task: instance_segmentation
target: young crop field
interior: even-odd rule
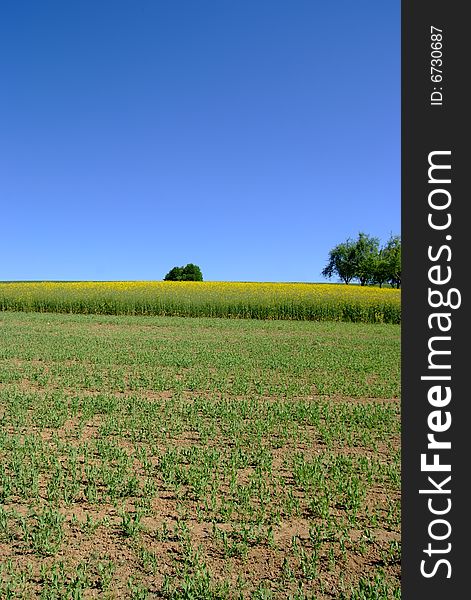
[[[58,288],[42,299],[18,284],[2,284],[0,295],[4,304],[24,312],[0,311],[0,598],[103,599],[298,599],[391,600],[400,596],[400,325],[392,323],[335,322],[323,320],[188,318],[173,316],[137,316],[94,314],[64,314],[72,312],[122,312],[117,295],[92,287],[88,300]],[[154,310],[162,301],[130,287],[136,313]],[[219,296],[221,305],[235,307],[264,305],[239,293]],[[388,294],[396,291],[355,288],[355,294]],[[304,306],[310,303],[286,299],[285,307]],[[205,298],[199,305],[207,310],[211,303]],[[53,308],[63,312],[26,312]],[[177,300],[184,305],[184,285]]]
[[[325,284],[285,283],[201,282],[137,281],[133,282],[22,282],[0,283],[0,310],[101,314],[145,315],[279,319],[361,322],[370,323],[400,323],[401,316],[400,293],[398,289],[350,285]]]

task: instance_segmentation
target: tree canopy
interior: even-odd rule
[[[399,235],[391,235],[386,244],[381,247],[379,239],[360,232],[356,240],[348,239],[334,247],[329,253],[329,258],[326,266],[322,272],[323,276],[329,278],[335,275],[346,284],[356,280],[362,285],[375,284],[381,286],[387,282],[392,286],[399,288],[401,284],[401,239]]]
[[[185,266],[175,266],[165,275],[164,280],[167,281],[203,281],[203,276],[200,267],[192,263],[189,263]]]
[[[330,278],[335,274],[345,283],[348,284],[355,276],[355,261],[354,263],[355,249],[354,244],[349,238],[347,241],[339,244],[332,249],[329,253],[329,260],[327,265],[322,272],[323,276]]]

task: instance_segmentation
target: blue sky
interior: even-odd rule
[[[385,242],[391,233],[400,233],[400,3],[372,1],[256,0],[4,0],[0,20],[0,201],[1,207],[0,280],[160,280],[172,266],[194,262],[201,267],[205,280],[262,281],[325,281],[321,275],[332,246],[363,231]]]

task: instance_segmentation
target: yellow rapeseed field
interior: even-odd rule
[[[101,314],[193,316],[274,319],[401,323],[401,292],[397,289],[338,284],[226,282],[117,281],[112,282],[14,282],[0,283],[0,310]]]

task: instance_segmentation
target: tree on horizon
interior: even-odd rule
[[[200,267],[192,263],[189,263],[185,266],[176,266],[171,269],[164,277],[164,281],[203,281],[203,276]]]

